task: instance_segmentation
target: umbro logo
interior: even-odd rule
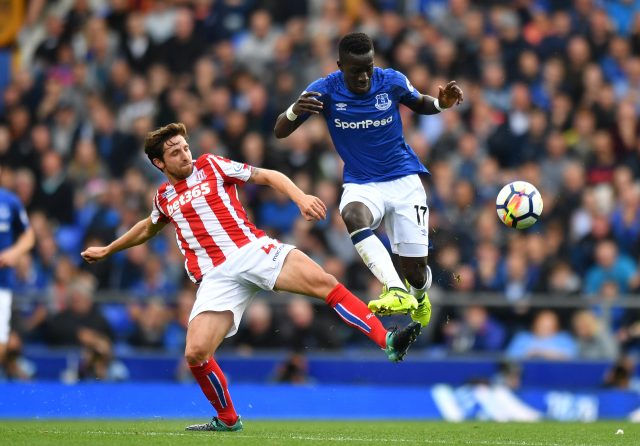
[[[336,103],[336,109],[339,111],[345,111],[347,107],[347,104],[345,103]]]

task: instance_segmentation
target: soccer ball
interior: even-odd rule
[[[543,202],[540,194],[536,187],[529,183],[524,181],[515,181],[504,186],[498,194],[496,201],[496,206],[498,217],[505,225],[518,229],[525,229],[531,226],[539,219],[543,209]]]

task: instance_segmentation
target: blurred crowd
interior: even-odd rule
[[[356,254],[337,210],[341,189],[341,165],[322,119],[312,119],[285,140],[275,140],[271,132],[276,119],[314,79],[336,70],[337,39],[352,29],[368,33],[375,41],[376,65],[402,70],[421,93],[436,95],[438,86],[455,79],[465,92],[463,104],[436,116],[419,116],[402,107],[405,138],[433,175],[424,178],[430,209],[434,287],[444,292],[423,348],[441,348],[452,354],[503,352],[510,358],[615,358],[640,346],[640,311],[607,306],[640,291],[640,6],[639,0],[377,0],[156,0],[62,0],[28,2],[28,13],[15,42],[13,73],[0,88],[0,143],[1,185],[16,192],[28,210],[38,247],[16,267],[14,352],[23,344],[80,345],[89,351],[92,375],[109,363],[115,345],[181,351],[185,326],[194,297],[172,230],[168,228],[152,241],[94,265],[83,264],[79,255],[84,246],[106,244],[149,214],[153,195],[163,178],[141,151],[146,132],[175,120],[186,124],[193,155],[212,153],[288,174],[304,191],[319,196],[328,205],[329,217],[315,225],[302,220],[296,205],[269,189],[247,184],[239,193],[254,221],[271,235],[298,246],[366,300],[378,294],[381,288]],[[269,297],[256,299],[231,347],[247,352],[257,349],[339,348],[367,341],[342,330],[334,315],[298,296],[281,305],[271,305]],[[544,198],[543,220],[525,232],[503,227],[496,216],[495,198],[500,187],[516,178],[536,184]],[[500,294],[510,304],[497,311],[478,304],[453,308],[444,306],[447,292]],[[580,309],[534,311],[526,306],[527,299],[540,294],[575,300]],[[94,303],[95,295],[107,296],[106,302]]]

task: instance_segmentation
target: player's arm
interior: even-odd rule
[[[404,103],[408,108],[419,114],[428,115],[437,114],[444,110],[460,103],[464,100],[462,89],[454,81],[450,81],[445,87],[439,86],[438,99],[428,95],[421,95],[416,101],[408,101]]]
[[[35,243],[35,235],[32,227],[28,226],[20,235],[14,244],[0,253],[0,267],[13,267],[17,264],[18,259],[32,249]]]
[[[297,100],[284,112],[278,116],[274,129],[275,138],[285,138],[295,131],[304,121],[300,115],[313,114],[318,114],[322,112],[323,104],[316,98],[321,96],[321,93],[313,91],[303,92]]]
[[[80,254],[86,262],[92,263],[103,259],[115,253],[146,242],[157,234],[167,223],[159,220],[155,225],[150,216],[145,219],[140,221],[120,237],[107,246],[99,247],[89,247]]]
[[[302,216],[307,220],[320,220],[326,218],[326,206],[322,200],[314,196],[305,194],[302,190],[295,185],[290,179],[280,172],[273,170],[265,169],[261,169],[254,167],[248,182],[269,186],[287,196],[299,206]]]

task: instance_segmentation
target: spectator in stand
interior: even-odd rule
[[[335,330],[328,330],[315,315],[314,307],[309,301],[298,296],[291,298],[287,306],[287,315],[290,322],[282,326],[283,345],[291,350],[299,352],[309,348],[334,349],[339,347],[340,343]]]
[[[132,346],[148,349],[163,349],[164,345],[168,322],[170,313],[163,299],[159,298],[153,298],[146,301],[137,320],[136,320],[133,331],[127,340]]]
[[[181,8],[176,11],[175,16],[175,34],[166,41],[161,48],[161,52],[164,56],[164,61],[169,69],[174,74],[179,75],[184,74],[191,70],[194,64],[203,54],[205,50],[205,46],[199,35],[194,32],[193,14],[186,8]],[[152,28],[156,24],[150,24]]]
[[[594,313],[588,310],[582,310],[575,313],[572,322],[578,348],[578,358],[596,360],[602,359],[613,360],[618,356],[618,345],[613,337],[600,322]]]
[[[557,314],[550,310],[542,310],[535,318],[530,332],[521,332],[515,335],[508,346],[506,352],[507,356],[512,359],[536,359],[559,360],[566,360],[575,358],[578,353],[577,345],[571,336],[565,332],[561,331]]]
[[[632,259],[626,255],[620,253],[615,243],[610,240],[605,240],[597,243],[595,251],[595,262],[597,263],[586,272],[584,287],[584,292],[589,295],[593,295],[601,291],[604,284],[609,281],[615,283],[620,293],[626,294],[629,290],[636,273],[636,265]]]
[[[455,354],[472,353],[481,353],[498,352],[503,348],[506,337],[506,332],[499,322],[491,318],[486,308],[477,305],[473,305],[463,309],[463,318],[459,321],[454,321],[448,324],[444,328],[446,342],[451,352]]]
[[[280,329],[275,328],[281,326],[273,321],[274,316],[271,308],[264,299],[255,299],[247,310],[245,318],[236,337],[236,344],[240,352],[246,354],[250,354],[255,349],[276,349],[282,345],[282,340],[280,336]]]
[[[75,278],[69,287],[68,307],[51,317],[47,322],[46,338],[50,345],[79,346],[96,349],[106,353],[111,347],[111,341],[113,337],[113,332],[107,321],[93,301],[92,296],[95,290],[95,282],[91,276],[82,275]]]

